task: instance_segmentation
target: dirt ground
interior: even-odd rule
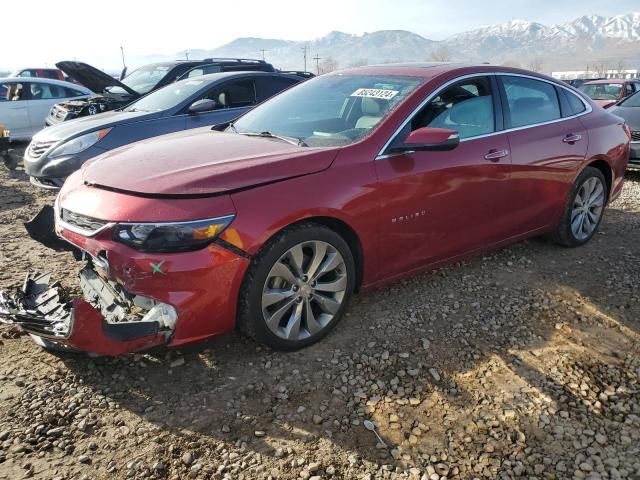
[[[564,249],[536,239],[367,294],[357,295],[341,325],[320,344],[296,353],[275,353],[234,333],[187,351],[170,351],[112,359],[46,353],[14,327],[0,326],[0,479],[41,478],[46,479],[181,478],[206,479],[354,479],[405,478],[424,479],[519,478],[640,479],[640,174],[629,174],[623,196],[608,209],[600,233],[585,248]],[[54,197],[31,186],[22,171],[0,171],[0,289],[18,286],[27,270],[52,271],[66,286],[73,286],[79,266],[68,253],[53,253],[27,237],[21,225]],[[374,421],[386,447],[362,423],[368,419]]]

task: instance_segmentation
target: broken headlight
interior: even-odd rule
[[[115,240],[138,250],[153,252],[169,252],[192,251],[205,247],[209,244],[232,222],[234,215],[211,219],[185,222],[157,223],[120,223],[115,226],[113,235]]]
[[[72,155],[78,154],[92,146],[102,139],[110,132],[111,128],[106,128],[101,130],[92,132],[78,137],[64,143],[63,143],[52,151],[49,155],[50,158]]]

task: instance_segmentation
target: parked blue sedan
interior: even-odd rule
[[[122,109],[68,121],[45,129],[36,134],[25,152],[24,167],[34,185],[49,189],[57,189],[61,187],[66,177],[78,169],[88,160],[109,150],[137,141],[164,134],[201,127],[228,123],[262,101],[305,79],[302,75],[274,72],[226,72],[193,77],[168,85],[141,98]]]

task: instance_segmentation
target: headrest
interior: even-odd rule
[[[375,116],[379,114],[381,110],[380,105],[376,99],[365,97],[363,97],[361,106],[362,114],[365,115]]]

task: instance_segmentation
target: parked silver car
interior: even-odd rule
[[[92,93],[88,88],[72,83],[52,79],[27,77],[11,77],[0,79],[0,119],[5,127],[11,131],[12,140],[30,140],[33,135],[45,127],[45,121],[51,107],[63,99],[80,99],[89,97]]]

